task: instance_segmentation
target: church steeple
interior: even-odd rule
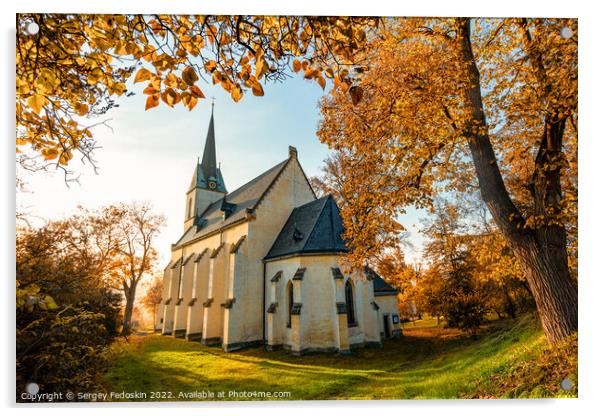
[[[216,150],[215,143],[214,118],[213,113],[213,109],[214,105],[212,102],[212,107],[210,120],[209,127],[206,138],[204,150],[202,160],[202,168],[205,179],[209,181],[212,177],[214,181],[217,180]]]
[[[221,170],[217,165],[216,158],[215,130],[214,125],[213,104],[212,108],[209,126],[207,133],[203,155],[201,162],[197,161],[186,197],[185,222],[184,221],[185,229],[198,222],[202,214],[210,204],[222,198],[227,192]]]

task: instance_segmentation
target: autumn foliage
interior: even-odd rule
[[[64,169],[77,152],[89,162],[96,143],[93,138],[93,123],[88,123],[89,117],[103,114],[116,105],[113,98],[133,93],[131,81],[144,85],[143,93],[147,96],[145,109],[152,109],[162,103],[170,107],[182,105],[191,110],[205,97],[201,83],[208,82],[219,85],[237,102],[248,92],[256,96],[264,96],[262,83],[286,79],[288,70],[301,73],[305,79],[315,80],[324,90],[327,77],[343,88],[350,88],[349,65],[353,62],[354,52],[365,47],[367,42],[366,29],[377,27],[378,19],[366,18],[255,16],[96,15],[19,14],[17,19],[16,66],[17,105],[16,109],[17,151],[21,153],[20,162],[31,170],[51,164]],[[38,33],[28,33],[30,23],[37,24]]]
[[[577,109],[577,22],[569,19],[435,19],[413,18],[388,20],[385,31],[371,42],[369,67],[361,70],[354,78],[355,96],[337,89],[322,102],[323,121],[318,132],[319,138],[340,153],[344,195],[350,196],[343,210],[347,238],[353,242],[353,259],[359,264],[381,251],[384,244],[396,242],[381,239],[376,224],[390,224],[410,206],[429,209],[437,195],[453,194],[458,197],[478,190],[502,238],[513,253],[524,274],[537,304],[545,331],[551,341],[556,341],[577,330],[577,288],[569,264],[569,254],[575,255],[577,195],[576,191]]]
[[[478,189],[502,240],[512,252],[533,295],[548,339],[554,343],[577,331],[576,233],[577,203],[577,19],[400,18],[290,17],[279,16],[63,15],[20,14],[17,27],[17,147],[22,165],[35,170],[38,157],[64,168],[76,152],[89,159],[95,145],[91,128],[80,117],[101,114],[115,105],[112,97],[130,93],[127,80],[143,84],[147,107],[184,105],[191,110],[204,96],[199,81],[220,85],[237,102],[246,92],[262,96],[266,81],[281,81],[294,72],[332,91],[321,103],[323,119],[318,132],[319,139],[337,152],[341,196],[351,263],[360,268],[384,251],[399,245],[402,229],[396,219],[409,206],[430,208],[436,195],[450,193],[461,194]],[[35,21],[40,30],[36,35],[26,33],[28,22]]]

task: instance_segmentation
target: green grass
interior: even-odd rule
[[[334,354],[312,354],[299,357],[291,356],[284,351],[266,352],[261,347],[227,354],[217,347],[206,347],[199,344],[157,335],[130,338],[130,343],[121,342],[115,345],[113,362],[102,380],[108,391],[144,392],[169,391],[173,393],[172,400],[178,400],[178,392],[211,391],[215,394],[225,390],[227,399],[230,391],[290,392],[289,400],[325,399],[410,399],[488,397],[527,397],[576,396],[576,388],[569,392],[559,391],[558,385],[563,378],[569,376],[576,382],[576,342],[557,351],[555,361],[549,361],[550,350],[534,316],[525,316],[515,322],[501,321],[488,324],[477,339],[468,338],[455,330],[433,325],[406,326],[404,339],[387,341],[382,349],[357,349],[349,356]],[[563,367],[567,355],[575,358]]]

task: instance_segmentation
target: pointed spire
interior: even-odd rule
[[[212,103],[211,117],[208,131],[207,135],[202,159],[202,167],[203,173],[207,181],[211,177],[217,180],[216,148],[215,143],[214,120],[213,113],[213,109],[214,103]]]

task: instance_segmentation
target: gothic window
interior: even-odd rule
[[[350,280],[345,283],[345,297],[347,313],[347,321],[349,326],[353,326],[357,325],[355,313],[354,296],[354,291],[353,286]]]
[[[182,288],[182,273],[183,265],[181,264],[179,269],[178,284],[177,293],[178,298],[182,298],[182,292],[181,294]]]
[[[292,310],[294,302],[294,296],[293,285],[291,281],[289,281],[287,285],[286,293],[288,303],[287,306],[287,328],[291,328],[291,320]]]

